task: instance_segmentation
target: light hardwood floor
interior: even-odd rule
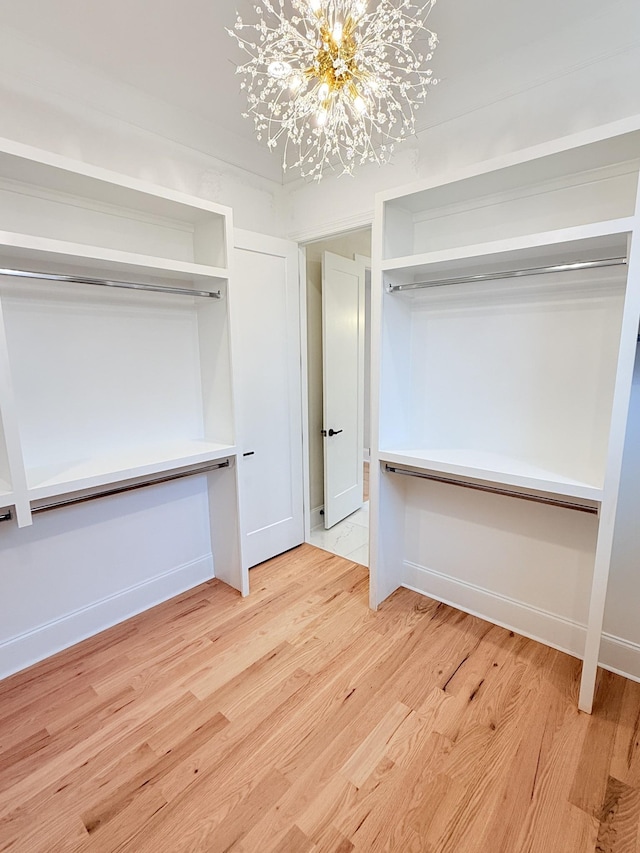
[[[640,804],[640,686],[603,672],[592,717],[576,712],[579,663],[565,655],[410,592],[399,590],[374,614],[367,609],[367,569],[309,546],[303,546],[251,571],[252,594],[246,600],[214,580],[0,684],[0,850],[24,853],[80,851],[286,853],[385,851],[440,853],[638,853]]]

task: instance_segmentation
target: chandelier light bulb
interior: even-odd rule
[[[320,102],[324,102],[328,98],[330,91],[329,84],[325,82],[318,87],[317,97]]]
[[[366,113],[367,109],[366,101],[359,95],[354,98],[353,105],[358,113],[362,114]]]
[[[245,115],[252,118],[258,139],[265,139],[271,151],[281,144],[283,170],[298,169],[303,177],[320,180],[326,166],[351,174],[356,165],[388,162],[396,145],[415,132],[415,114],[430,88],[438,82],[424,62],[429,62],[438,43],[437,35],[425,25],[436,0],[336,0],[288,0],[289,14],[283,0],[263,0],[254,7],[257,23],[246,23],[239,15],[230,34],[244,52],[246,61],[238,67],[249,104]]]

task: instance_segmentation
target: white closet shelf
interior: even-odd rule
[[[592,224],[536,233],[523,236],[389,259],[382,262],[382,271],[394,275],[404,283],[415,281],[417,276],[427,275],[433,279],[465,274],[474,274],[557,263],[617,257],[625,257],[627,253],[627,237],[633,226],[633,218],[626,217]]]
[[[108,454],[61,463],[55,463],[27,470],[28,496],[30,501],[57,496],[71,492],[172,470],[187,466],[211,462],[235,454],[235,446],[200,440],[190,440],[151,444],[112,452]]]
[[[409,184],[379,194],[387,204],[395,205],[411,213],[421,213],[425,210],[468,202],[476,202],[478,198],[501,193],[522,192],[523,188],[536,187],[550,181],[566,180],[568,176],[585,175],[619,164],[629,163],[637,171],[640,132],[634,121],[622,120],[619,124],[621,134],[603,136],[598,129],[564,138],[562,147],[551,152],[546,142],[507,156],[503,156],[460,170],[451,175]]]
[[[597,501],[602,500],[603,488],[594,484],[577,480],[506,455],[473,450],[452,448],[442,449],[380,450],[379,456],[381,462],[407,466],[420,471],[477,479],[501,485],[546,492],[562,496]]]
[[[130,275],[156,279],[168,279],[176,282],[204,284],[224,280],[228,277],[228,269],[189,262],[151,256],[79,243],[75,243],[13,232],[0,231],[0,266],[32,269],[37,272],[70,273],[88,275],[101,272],[108,273],[108,277],[115,279]]]
[[[0,177],[29,185],[123,208],[194,224],[214,214],[223,219],[228,212],[227,208],[204,199],[196,199],[181,192],[158,186],[95,166],[73,160],[63,156],[4,138],[0,138]]]
[[[0,501],[10,501],[13,497],[13,491],[10,485],[5,480],[0,479]]]

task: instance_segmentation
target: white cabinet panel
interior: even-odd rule
[[[299,284],[296,244],[244,232],[236,232],[234,266],[234,355],[239,426],[239,456],[244,560],[251,567],[304,541],[302,489],[302,424],[300,356]]]

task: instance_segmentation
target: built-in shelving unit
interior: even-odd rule
[[[5,140],[0,141],[0,506],[14,506],[19,526],[31,524],[31,511],[43,501],[98,489],[226,459],[230,466],[206,473],[209,484],[212,547],[216,575],[247,593],[248,581],[240,561],[229,313],[229,261],[231,245],[231,211],[224,207]]]
[[[374,301],[374,357],[380,384],[374,391],[375,452],[372,459],[372,604],[374,608],[399,585],[406,585],[585,658],[580,707],[591,709],[640,306],[638,203],[640,123],[631,121],[501,159],[441,182],[378,196],[374,250],[379,298]]]

